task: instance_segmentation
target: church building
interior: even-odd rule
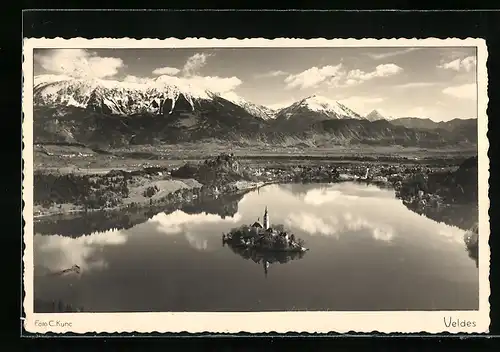
[[[257,233],[268,232],[272,231],[270,224],[270,220],[268,211],[267,206],[266,206],[263,219],[263,224],[261,224],[259,220],[252,224],[252,226],[251,226]]]
[[[263,226],[265,230],[269,229],[270,227],[270,223],[268,211],[267,207],[266,205],[264,216],[264,222]]]

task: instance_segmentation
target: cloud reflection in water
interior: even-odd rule
[[[326,217],[319,217],[310,213],[303,212],[299,213],[292,213],[285,221],[287,226],[301,229],[311,235],[324,235],[339,238],[340,234],[346,234],[353,231],[369,230],[375,240],[391,241],[394,235],[394,231],[392,227],[385,224],[381,224],[373,223],[360,217],[354,218],[348,212],[340,216],[335,215]]]
[[[331,185],[318,185],[311,187],[306,184],[301,192],[300,187],[291,188],[284,187],[279,190],[284,193],[295,193],[293,210],[286,215],[284,222],[288,227],[297,228],[311,235],[331,236],[337,238],[342,234],[346,234],[355,231],[369,231],[375,240],[391,241],[395,233],[394,229],[385,218],[378,213],[381,204],[393,199],[393,193],[374,186],[362,186],[355,184],[343,183]]]
[[[75,238],[56,235],[34,235],[35,266],[50,271],[57,271],[67,269],[74,265],[80,266],[82,271],[105,268],[107,264],[102,253],[107,247],[125,245],[130,236],[142,235],[144,233],[184,237],[192,248],[201,251],[218,249],[221,233],[244,223],[250,223],[261,217],[265,205],[269,206],[272,224],[284,224],[293,231],[299,229],[310,235],[332,236],[336,238],[362,231],[367,232],[375,240],[390,242],[399,236],[405,235],[405,230],[411,223],[413,233],[436,235],[445,240],[463,244],[464,231],[443,223],[439,223],[410,211],[394,197],[393,191],[356,184],[343,183],[332,185],[297,184],[293,185],[270,185],[260,190],[246,194],[238,205],[238,212],[232,217],[223,218],[218,214],[205,213],[191,214],[178,210],[169,214],[159,213],[146,222],[127,230],[111,230]]]
[[[89,235],[84,235],[76,238],[57,235],[34,235],[34,253],[35,267],[42,268],[42,272],[50,273],[67,269],[75,265],[80,266],[82,272],[107,268],[107,263],[100,253],[107,247],[125,245],[129,237],[143,229],[153,226],[158,233],[169,235],[179,235],[183,234],[190,245],[197,250],[210,250],[209,239],[214,238],[214,232],[206,229],[212,224],[223,225],[237,223],[241,218],[240,214],[222,219],[219,215],[203,213],[189,214],[178,210],[169,214],[161,213],[154,216],[148,221],[127,230],[110,230],[100,233],[96,232]]]
[[[99,258],[99,251],[106,246],[117,246],[125,244],[127,240],[127,235],[121,230],[110,230],[103,233],[94,233],[75,238],[56,235],[35,235],[33,239],[34,241],[34,255],[35,267],[43,268],[42,270],[49,273],[64,270],[76,265],[80,266],[82,272],[94,269],[100,269],[105,268],[107,264],[103,258]]]
[[[226,228],[228,224],[236,224],[242,219],[241,215],[236,213],[234,217],[226,217],[223,219],[220,215],[206,213],[190,214],[178,210],[169,214],[161,213],[156,215],[149,220],[149,223],[154,224],[160,233],[168,235],[176,235],[183,234],[191,246],[196,249],[201,251],[210,249],[209,244],[209,240],[215,238],[215,235],[219,235],[221,231],[217,232],[211,231],[213,225],[219,227]]]

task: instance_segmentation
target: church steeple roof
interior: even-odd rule
[[[268,211],[267,206],[265,208],[264,218],[264,222],[263,225],[264,229],[269,229],[270,227]]]

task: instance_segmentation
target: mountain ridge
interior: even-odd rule
[[[476,122],[455,121],[444,123],[424,122],[422,126],[412,120],[398,119],[388,121],[375,111],[376,118],[371,121],[355,112],[340,102],[317,95],[311,95],[279,110],[274,110],[261,105],[252,103],[234,94],[216,93],[195,85],[184,83],[176,77],[160,76],[148,84],[91,79],[78,79],[46,75],[35,77],[33,93],[34,99],[34,136],[37,143],[63,142],[67,143],[100,144],[115,146],[134,144],[148,144],[194,142],[208,139],[231,140],[259,140],[271,145],[289,139],[311,143],[336,144],[340,143],[395,144],[414,146],[425,146],[470,143],[478,142],[471,128]]]
[[[366,119],[370,121],[385,120],[387,120],[379,111],[375,109],[365,116],[365,120]]]

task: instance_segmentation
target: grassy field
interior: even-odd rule
[[[464,153],[472,154],[477,154],[477,148],[445,148],[433,149],[411,148],[396,146],[385,147],[383,146],[353,145],[339,145],[328,147],[307,147],[303,148],[291,147],[253,146],[255,147],[240,147],[236,145],[221,145],[209,143],[211,144],[194,144],[172,145],[150,146],[138,146],[133,148],[117,149],[110,151],[117,155],[141,155],[141,154],[153,156],[159,155],[171,160],[178,159],[205,159],[209,156],[214,154],[227,153],[234,153],[235,156],[242,157],[294,157],[298,156],[307,157],[322,157],[329,158],[345,156],[355,156],[359,155],[368,156],[389,156],[412,157],[421,157],[437,155],[442,156],[458,155]]]
[[[240,159],[242,163],[257,164],[279,163],[284,164],[330,162],[380,161],[391,162],[417,162],[421,160],[461,160],[477,154],[477,150],[471,149],[459,149],[453,148],[434,150],[414,148],[358,146],[336,146],[329,148],[251,148],[243,148],[210,144],[185,144],[181,145],[141,146],[130,148],[109,150],[105,152],[93,150],[82,146],[64,146],[54,145],[34,146],[34,170],[43,169],[57,171],[63,173],[105,173],[112,169],[132,170],[146,166],[157,166],[169,168],[175,168],[184,164],[189,161],[200,161],[223,152],[232,153]]]

